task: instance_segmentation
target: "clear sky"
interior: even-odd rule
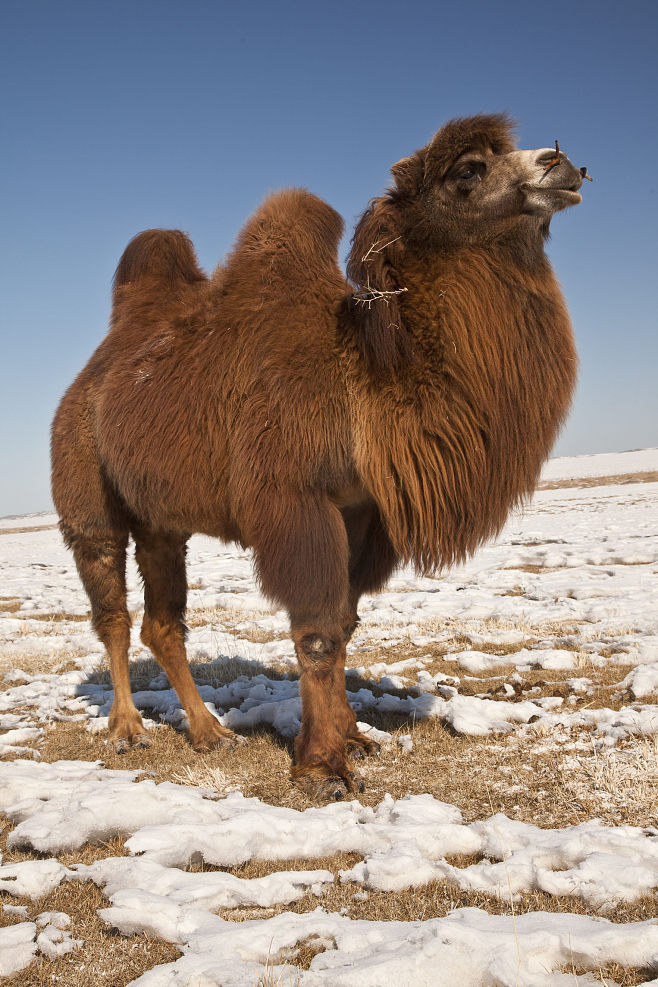
[[[269,189],[303,184],[338,208],[350,227],[371,198],[389,183],[389,165],[425,143],[447,118],[476,112],[507,110],[518,120],[521,147],[551,146],[556,138],[577,166],[586,165],[596,181],[584,187],[584,203],[554,218],[549,252],[570,307],[582,362],[581,381],[572,416],[554,452],[565,455],[658,445],[657,227],[658,122],[656,118],[658,7],[654,0],[523,0],[432,0],[225,2],[214,0],[1,0],[0,11],[2,246],[0,402],[0,515],[49,509],[49,423],[59,398],[106,331],[111,275],[127,240],[144,227],[177,227],[190,233],[203,266],[210,269],[222,258],[244,220]]]

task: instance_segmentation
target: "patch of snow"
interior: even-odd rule
[[[25,922],[16,924],[0,930],[0,977],[9,977],[13,976],[30,965],[37,952],[37,946],[35,941],[36,933],[36,924],[31,922]]]

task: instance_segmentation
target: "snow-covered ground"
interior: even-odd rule
[[[577,478],[605,477],[654,472],[658,465],[658,448],[649,448],[616,453],[606,453],[568,457],[557,457],[547,461],[542,470],[541,481],[567,480]]]
[[[544,829],[498,814],[466,823],[459,808],[421,792],[366,807],[355,801],[297,811],[241,795],[153,781],[133,771],[110,770],[90,761],[38,762],[44,730],[55,721],[77,719],[94,731],[106,727],[112,690],[89,675],[102,661],[102,650],[84,618],[88,603],[50,514],[0,520],[0,658],[8,687],[0,696],[0,752],[16,758],[0,763],[0,808],[14,825],[7,845],[39,851],[39,859],[0,865],[0,891],[10,925],[0,932],[0,975],[25,968],[39,952],[52,958],[79,947],[61,913],[43,913],[30,922],[9,896],[36,900],[63,881],[94,880],[110,900],[101,917],[124,934],[140,931],[179,944],[185,955],[132,981],[141,985],[253,985],[268,961],[293,984],[435,984],[438,964],[446,984],[574,984],[573,967],[594,971],[577,982],[600,983],[593,973],[609,963],[658,971],[658,919],[628,924],[562,912],[513,915],[514,897],[524,890],[575,896],[600,913],[658,891],[658,819],[635,826],[605,826],[593,818],[566,828]],[[361,603],[362,626],[351,647],[348,693],[365,731],[371,711],[400,712],[414,721],[435,716],[459,734],[539,736],[545,745],[560,731],[582,732],[604,750],[633,737],[658,736],[658,482],[539,490],[523,514],[512,517],[500,538],[446,576],[419,579],[406,569],[395,575],[385,592]],[[267,667],[296,668],[284,613],[275,612],[254,586],[248,553],[196,536],[189,549],[190,610],[198,616],[189,636],[189,655],[221,664],[223,654],[259,662],[265,672],[201,688],[203,699],[225,724],[239,730],[266,723],[286,737],[299,727],[301,710],[296,679],[269,677]],[[478,908],[458,908],[445,917],[413,922],[367,922],[321,909],[323,892],[336,880],[353,886],[356,895],[399,891],[437,880],[510,899],[510,915],[490,915]],[[546,481],[658,471],[658,449],[550,461],[542,476]],[[335,877],[327,870],[282,870],[261,878],[244,879],[219,871],[191,873],[184,869],[194,859],[228,869],[253,859],[288,861],[343,852],[357,853],[361,860]],[[184,726],[184,715],[164,675],[158,673],[135,700],[156,721]],[[231,923],[213,913],[218,909],[289,904],[310,893],[318,896],[317,910]],[[56,855],[124,833],[130,855],[65,867]],[[563,670],[568,696],[516,695],[526,673]],[[619,701],[610,709],[582,701],[594,688],[581,666],[613,672]],[[462,692],[460,680],[504,668],[507,676],[498,699]],[[285,964],[297,942],[311,938],[323,946],[307,971]],[[456,626],[469,642],[446,654],[452,674],[438,672],[431,648],[454,639]],[[142,606],[133,562],[129,565],[130,609]],[[476,854],[477,862],[457,867],[445,858]],[[135,621],[133,656],[145,657]],[[400,748],[414,757],[412,737],[400,736]],[[218,612],[230,612],[231,621],[218,627]],[[391,744],[393,736],[375,731],[378,740]],[[400,659],[400,644],[415,655]]]

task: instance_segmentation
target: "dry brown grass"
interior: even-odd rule
[[[29,614],[29,619],[39,621],[56,623],[65,622],[89,622],[90,618],[90,611],[83,614],[77,614],[60,611],[54,612],[41,612]]]
[[[46,984],[60,984],[68,987],[122,987],[155,965],[174,961],[182,954],[177,947],[162,940],[143,935],[123,936],[110,928],[98,917],[97,910],[108,906],[108,902],[100,889],[90,882],[62,883],[50,894],[33,902],[21,898],[20,903],[27,905],[30,921],[43,911],[63,911],[71,917],[70,933],[74,939],[83,939],[83,945],[66,956],[53,960],[39,955],[27,969],[11,980],[13,987],[42,987]],[[3,913],[3,920],[14,925],[14,917]]]
[[[378,642],[367,650],[356,649],[350,663],[364,668],[366,677],[371,666],[411,658],[423,659],[423,669],[431,675],[440,673],[458,680],[460,694],[515,702],[550,697],[559,697],[566,701],[560,709],[571,711],[587,708],[608,708],[616,710],[635,701],[630,693],[620,689],[620,683],[626,676],[629,666],[615,662],[601,663],[593,659],[583,648],[588,642],[587,636],[570,625],[542,625],[535,628],[518,626],[523,636],[512,642],[498,642],[494,631],[491,641],[475,640],[467,635],[457,633],[438,642],[416,646],[406,641],[390,646]],[[520,669],[505,660],[504,656],[535,647],[544,647],[547,639],[551,639],[551,648],[574,652],[574,667],[567,669]],[[475,673],[469,672],[451,658],[451,654],[471,650],[501,657],[500,663],[487,670]],[[408,688],[401,690],[385,690],[399,695],[412,694],[418,668],[400,672],[401,677],[408,680]],[[591,693],[574,692],[566,680],[588,678],[591,683]],[[351,674],[347,679],[349,689],[353,690],[363,685],[372,689],[372,681]],[[598,654],[609,659],[613,653],[612,648],[598,647]],[[643,698],[643,703],[658,703],[658,693]],[[504,688],[506,684],[514,690],[514,695]],[[533,662],[529,654],[526,664]]]
[[[95,884],[78,882],[62,885],[36,902],[0,895],[0,899],[20,901],[28,906],[30,919],[45,910],[64,911],[72,917],[71,934],[85,940],[85,948],[54,963],[41,958],[14,982],[22,987],[35,987],[45,982],[44,974],[54,974],[56,983],[79,984],[85,971],[92,973],[94,983],[122,985],[156,963],[171,962],[180,954],[174,946],[142,936],[123,937],[115,934],[98,918],[96,912],[108,903]],[[188,868],[194,872],[223,870],[245,879],[263,877],[280,870],[325,869],[334,874],[335,882],[327,886],[321,899],[322,907],[331,912],[369,921],[417,921],[446,916],[456,908],[479,907],[491,914],[512,914],[512,907],[507,897],[462,890],[444,880],[390,894],[382,891],[364,891],[357,885],[340,881],[340,871],[352,868],[361,859],[355,853],[339,853],[331,856],[283,861],[254,860],[234,868],[219,868],[205,864],[196,864]],[[542,892],[529,892],[515,896],[513,910],[517,916],[527,912],[546,911],[556,913],[599,914],[575,896],[554,897]],[[285,911],[308,913],[318,907],[318,897],[309,893],[295,903],[264,908],[219,909],[218,914],[227,921],[266,919]],[[656,917],[657,912],[655,896],[647,895],[635,901],[617,906],[611,920],[622,923],[641,921]],[[63,854],[59,858],[64,865],[126,854],[121,839],[116,838],[97,847],[87,846],[77,853]],[[313,938],[300,942],[283,957],[276,957],[302,969],[308,969],[313,958],[323,947]],[[649,971],[617,968],[617,983],[635,985],[648,977]],[[8,862],[31,858],[28,854],[12,848],[4,859]],[[451,857],[452,865],[465,867],[477,861],[476,857]],[[112,980],[124,958],[128,965],[125,979]],[[606,968],[605,975],[612,976],[611,968]]]
[[[189,664],[196,682],[200,685],[210,685],[215,688],[231,683],[241,676],[253,677],[262,674],[278,681],[288,675],[293,678],[297,676],[284,666],[279,667],[275,664],[266,665],[256,660],[242,658],[238,656],[217,658],[211,661],[191,660]],[[153,679],[164,674],[163,670],[153,657],[142,654],[131,661],[129,667],[131,686],[133,691],[146,689]],[[109,667],[104,663],[88,676],[90,681],[111,688],[111,678]]]
[[[19,666],[22,671],[30,675],[37,675],[47,673],[70,671],[79,667],[75,657],[81,657],[77,652],[60,652],[54,663],[52,654],[22,654],[18,663],[15,657],[10,657],[0,653],[0,689],[6,689],[21,684],[21,681],[8,681],[7,676]],[[20,712],[23,710],[13,709],[12,712]]]
[[[227,642],[229,648],[234,646],[233,637],[259,644],[286,639],[289,635],[287,631],[267,631],[257,626],[259,620],[275,611],[252,611],[241,609],[231,609],[214,607],[210,608],[206,607],[196,608],[192,607],[187,611],[186,622],[189,628],[208,627],[215,635],[218,648],[222,649],[222,642]],[[242,626],[246,624],[253,624],[253,626]]]
[[[50,893],[33,901],[26,897],[15,897],[0,891],[0,907],[5,904],[19,904],[28,907],[28,919],[1,911],[2,924],[7,925],[34,919],[43,911],[63,911],[71,917],[70,932],[73,938],[85,940],[83,945],[72,953],[54,961],[41,955],[24,971],[11,980],[12,987],[42,987],[47,983],[84,987],[95,985],[102,987],[122,987],[154,965],[173,961],[181,954],[177,948],[166,942],[143,935],[124,937],[111,930],[98,916],[97,910],[108,906],[108,901],[99,888],[91,882],[62,883]],[[78,863],[89,864],[96,860],[128,854],[120,836],[103,843],[85,846],[78,851],[59,854],[58,859],[65,867]],[[36,859],[44,855],[7,846],[7,838],[13,827],[9,819],[0,814],[0,852],[4,864]]]
[[[501,571],[509,571],[522,572],[535,575],[549,573],[571,568],[568,566],[549,566],[534,564],[520,564],[512,566],[503,567]],[[526,595],[522,587],[516,587],[516,589],[521,589],[520,593],[511,594],[509,591],[503,591],[498,595]]]
[[[277,871],[309,869],[323,869],[335,874],[335,883],[326,885],[321,900],[322,907],[331,912],[341,912],[351,918],[372,921],[417,921],[446,916],[456,908],[479,907],[491,914],[512,914],[509,897],[462,889],[444,879],[393,893],[375,890],[364,892],[360,885],[339,880],[340,870],[350,870],[361,858],[355,853],[339,853],[331,856],[272,862],[253,860],[229,872],[246,879],[266,876]],[[560,913],[599,914],[576,896],[553,896],[541,891],[520,893],[514,900],[514,911],[516,915],[537,911]],[[218,911],[224,919],[235,921],[269,917],[285,910],[303,914],[318,907],[318,898],[310,893],[292,904],[267,908],[248,908]],[[646,895],[633,901],[621,904],[612,917],[609,913],[599,913],[616,922],[644,921],[657,915],[657,907],[654,895]],[[467,866],[478,861],[477,857],[449,858],[455,866]],[[206,865],[203,870],[217,870]]]
[[[639,472],[615,475],[609,475],[598,477],[577,477],[546,481],[540,481],[537,486],[538,490],[569,488],[589,488],[606,485],[624,485],[654,482],[658,482],[658,471]]]
[[[408,717],[376,713],[363,718],[396,736],[411,732],[414,748],[407,754],[395,742],[382,748],[381,756],[360,761],[357,766],[368,786],[358,799],[364,804],[377,805],[388,792],[396,799],[408,793],[428,792],[438,799],[458,805],[467,822],[491,814],[490,797],[494,811],[545,827],[565,827],[596,816],[608,824],[655,825],[658,799],[657,759],[648,753],[650,741],[628,740],[611,752],[595,742],[589,730],[558,732],[557,737],[546,738],[539,722],[526,734],[511,734],[490,739],[454,734],[437,719],[410,721]],[[144,769],[157,781],[167,781],[228,791],[239,788],[245,796],[255,796],[269,803],[303,810],[312,804],[289,780],[292,742],[263,727],[248,734],[249,745],[234,751],[199,754],[192,750],[185,735],[166,725],[153,730],[153,745],[148,749],[117,755],[102,734],[91,734],[79,723],[61,723],[48,730],[40,746],[42,760],[50,762],[62,759],[101,760],[109,768]]]
[[[380,758],[360,762],[369,787],[359,800],[375,806],[388,791],[396,798],[410,792],[428,792],[459,807],[468,822],[499,811],[538,825],[558,827],[579,823],[595,815],[612,824],[648,825],[655,821],[658,787],[655,753],[647,741],[628,743],[612,752],[598,749],[580,736],[565,734],[547,751],[544,737],[471,738],[452,734],[435,719],[410,724],[407,718],[380,715],[366,718],[395,733],[412,731],[415,749],[407,755],[396,745],[384,749]],[[49,730],[41,747],[44,761],[72,758],[103,761],[109,768],[143,768],[157,781],[167,780],[226,791],[237,786],[247,796],[254,795],[270,803],[303,810],[311,803],[289,783],[290,745],[268,730],[253,731],[248,747],[229,753],[195,754],[184,736],[168,726],[156,729],[151,749],[117,755],[101,736],[88,733],[79,723],[60,723]],[[71,935],[85,940],[85,948],[53,963],[40,958],[14,981],[20,987],[35,987],[47,981],[81,986],[83,981],[120,987],[157,963],[169,962],[179,955],[175,947],[143,936],[125,937],[113,934],[100,920],[95,911],[108,903],[92,884],[69,884],[29,906],[31,916],[45,910],[61,910],[72,916]],[[240,877],[259,877],[281,869],[326,868],[337,876],[320,901],[327,910],[374,921],[409,921],[447,915],[455,907],[477,906],[496,914],[510,914],[510,903],[503,898],[462,890],[444,880],[394,894],[372,891],[364,895],[358,886],[339,882],[337,873],[356,864],[358,855],[342,853],[327,858],[281,862],[255,860],[229,871]],[[514,904],[515,914],[539,910],[594,914],[580,899],[533,892],[520,895]],[[252,908],[220,911],[221,917],[233,921],[269,917],[285,909],[304,913],[317,907],[318,899],[309,893],[294,904],[267,909]],[[117,837],[103,844],[59,857],[65,865],[126,853],[121,837]],[[655,897],[648,896],[615,909],[614,921],[640,921],[658,915]],[[303,942],[284,959],[300,968],[307,968],[320,947],[316,941]],[[615,980],[630,987],[648,978],[646,971],[616,969]],[[4,857],[6,862],[35,858],[35,854],[11,848]],[[460,858],[451,862],[464,867],[476,859]],[[610,966],[601,975],[614,976]]]
[[[436,719],[413,722],[408,716],[365,711],[358,717],[393,734],[394,743],[383,748],[381,756],[357,764],[368,786],[360,801],[375,806],[388,792],[395,798],[424,791],[459,807],[467,823],[497,812],[544,827],[565,827],[597,817],[608,825],[655,825],[658,800],[658,749],[654,740],[630,740],[611,750],[599,745],[587,730],[558,730],[547,736],[539,723],[524,732],[490,738],[458,736]],[[618,687],[628,668],[616,664],[598,665],[581,649],[588,639],[580,627],[566,623],[536,626],[499,620],[474,622],[468,635],[459,621],[430,620],[420,633],[441,632],[441,641],[417,647],[406,641],[391,646],[359,635],[350,663],[364,667],[366,678],[350,676],[347,688],[369,687],[378,696],[384,691],[367,678],[370,666],[421,657],[425,671],[459,678],[461,694],[516,701],[550,696],[562,698],[567,710],[605,706],[616,708],[630,700]],[[43,761],[63,759],[100,760],[109,768],[143,769],[156,780],[226,791],[237,790],[271,804],[305,810],[311,802],[289,782],[292,743],[265,728],[250,732],[248,747],[228,753],[195,754],[184,735],[165,725],[154,730],[152,747],[118,756],[102,734],[92,734],[79,722],[50,725],[39,747]],[[96,912],[108,903],[93,883],[67,883],[36,903],[0,895],[0,901],[26,903],[31,918],[45,910],[61,910],[72,916],[71,935],[86,940],[83,948],[55,962],[41,958],[11,982],[20,987],[47,983],[120,987],[157,964],[173,961],[180,953],[174,946],[143,936],[124,937],[107,928]],[[284,869],[325,867],[337,876],[320,901],[326,909],[373,921],[416,920],[447,915],[455,907],[476,906],[497,914],[510,914],[509,900],[464,890],[443,880],[397,893],[367,892],[338,880],[338,871],[352,867],[359,858],[353,854],[339,854],[318,860],[254,861],[229,871],[240,877],[256,877]],[[196,681],[221,686],[242,675],[292,676],[289,669],[232,657],[210,662],[191,662]],[[575,668],[566,670],[531,669],[520,673],[504,656],[549,640],[554,647],[575,652]],[[513,905],[516,914],[533,911],[596,913],[577,898],[557,898],[535,891],[520,895]],[[235,626],[263,614],[207,609],[190,612],[189,624],[218,625],[218,642]],[[449,658],[450,653],[472,649],[500,656],[502,665],[473,676]],[[126,854],[122,836],[59,858],[64,865]],[[616,907],[614,921],[638,921],[658,916],[655,896]],[[142,689],[163,672],[154,660],[141,657],[130,664],[133,689]],[[595,972],[628,987],[648,979],[652,972],[611,966]],[[298,944],[284,959],[306,970],[323,944],[311,939]],[[270,917],[285,908],[221,910],[222,918],[233,921]],[[39,855],[5,846],[11,824],[5,819],[0,845],[6,863],[34,858]],[[26,672],[54,671],[52,658],[36,655],[20,660]],[[592,694],[573,694],[566,679],[586,677],[592,681]],[[284,909],[305,913],[317,907],[318,898],[310,894]],[[43,624],[85,620],[79,614],[38,614]],[[285,635],[252,630],[237,632],[255,644]],[[411,732],[414,751],[403,753],[395,738]],[[15,613],[21,603],[12,597],[0,599],[0,610]],[[402,697],[410,693],[419,669],[408,672],[408,689],[386,690]],[[75,667],[75,653],[56,657],[59,668]],[[110,686],[109,672],[104,666],[89,677]],[[270,986],[276,982],[268,964],[257,983]],[[495,640],[511,629],[520,633],[513,643]],[[476,860],[464,857],[450,861],[461,868]],[[586,971],[568,970],[576,978]],[[12,660],[0,663],[9,671]],[[19,921],[4,913],[3,920]]]
[[[47,524],[43,525],[26,526],[8,527],[0,527],[0,535],[8,535],[38,532],[57,529],[58,525],[56,524]]]
[[[627,968],[615,963],[600,967],[592,972],[580,967],[576,967],[573,963],[568,967],[564,968],[562,972],[573,975],[575,987],[580,983],[578,978],[593,973],[599,983],[605,987],[612,987],[613,983],[619,987],[635,987],[652,979],[655,972],[645,968]]]
[[[489,672],[474,676],[466,672],[455,662],[445,662],[442,669],[447,674],[462,678],[458,689],[462,695],[471,695],[511,702],[518,702],[557,696],[565,701],[557,711],[571,712],[587,709],[607,709],[618,710],[635,702],[633,696],[626,690],[621,690],[620,683],[628,670],[624,667],[594,664],[585,654],[579,654],[572,669],[534,669],[519,671],[516,666],[502,663]],[[586,692],[575,692],[567,680],[588,678],[591,684]],[[658,692],[643,697],[642,704],[658,703]],[[509,688],[514,690],[514,694],[509,694]]]

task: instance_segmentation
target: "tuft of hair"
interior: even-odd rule
[[[514,136],[515,122],[506,112],[498,114],[481,114],[465,118],[455,118],[446,123],[423,150],[425,159],[424,184],[440,179],[455,160],[468,151],[489,148],[495,154],[504,154],[516,149],[516,141]]]
[[[372,200],[356,226],[347,265],[347,273],[356,288],[349,301],[358,344],[370,372],[375,375],[386,376],[413,362],[415,357],[412,339],[405,329],[402,317],[401,298],[406,288],[398,282],[398,270],[404,247],[402,242],[403,220],[398,203],[388,195]]]
[[[192,284],[206,280],[206,276],[200,268],[190,239],[183,231],[175,230],[154,229],[141,232],[132,239],[126,248],[117,266],[113,281],[113,288],[115,292],[121,287],[147,278],[162,283],[171,285]]]

